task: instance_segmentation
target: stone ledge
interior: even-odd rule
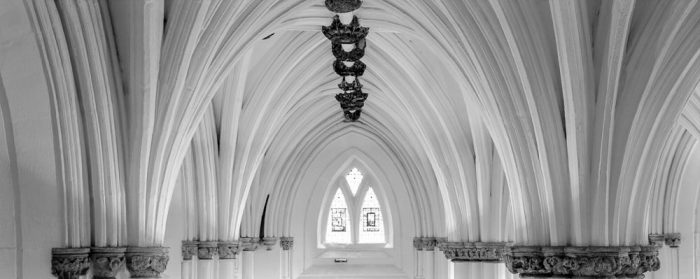
[[[658,246],[625,246],[603,247],[550,247],[528,246],[512,246],[504,248],[503,255],[506,266],[511,273],[518,274],[522,277],[577,277],[600,278],[643,278],[646,272],[655,271],[660,268],[660,262],[658,256]]]
[[[506,242],[442,242],[438,244],[439,249],[444,252],[446,258],[454,262],[502,262],[503,260],[502,254],[504,249],[507,244]]]

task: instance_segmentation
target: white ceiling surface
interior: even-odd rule
[[[366,0],[357,14],[362,25],[370,27],[366,57],[367,71],[361,80],[369,97],[358,123],[343,123],[341,110],[334,98],[340,78],[333,72],[330,44],[320,31],[320,26],[330,24],[332,15],[320,1],[242,1],[234,19],[215,18],[225,25],[232,19],[246,30],[229,33],[225,39],[239,41],[233,60],[236,64],[221,84],[218,96],[201,96],[214,100],[218,131],[235,128],[221,137],[232,137],[235,148],[219,156],[233,160],[233,165],[220,171],[233,173],[232,183],[245,194],[259,175],[269,182],[255,186],[284,192],[300,186],[289,173],[302,172],[316,149],[350,132],[380,143],[395,160],[382,163],[397,165],[408,178],[410,194],[420,211],[433,207],[445,208],[445,231],[450,239],[468,241],[507,241],[505,210],[511,210],[516,242],[523,243],[561,245],[614,245],[645,242],[647,236],[645,203],[651,199],[653,175],[660,159],[676,148],[661,148],[671,135],[685,105],[700,81],[700,4],[692,0],[660,1],[538,1]],[[255,20],[244,16],[253,7],[269,7],[270,13],[254,13]],[[167,15],[178,9],[166,0]],[[416,224],[418,234],[422,234],[426,224]],[[686,117],[691,124],[700,121],[697,117]],[[279,213],[289,209],[289,205],[279,205]],[[115,28],[117,36],[128,29]],[[504,186],[505,193],[493,194]],[[269,40],[261,39],[274,32]]]

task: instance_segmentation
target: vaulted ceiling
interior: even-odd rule
[[[372,157],[368,150],[381,150],[379,165],[388,164],[402,176],[416,216],[415,230],[418,235],[446,235],[452,240],[479,241],[513,240],[519,243],[558,245],[617,245],[646,242],[649,231],[661,229],[647,208],[649,204],[667,202],[657,194],[674,185],[665,182],[685,160],[678,155],[694,147],[700,126],[700,61],[700,3],[690,0],[547,1],[367,0],[356,13],[363,26],[370,27],[363,82],[369,97],[358,122],[345,123],[335,97],[339,80],[332,69],[331,45],[319,30],[333,18],[321,0],[202,0],[86,1],[50,3],[38,0],[30,1],[45,47],[47,64],[59,72],[58,65],[72,62],[80,94],[97,94],[95,110],[84,120],[95,125],[87,133],[101,133],[100,126],[122,131],[102,135],[93,151],[106,146],[116,153],[91,163],[95,173],[103,173],[115,192],[126,191],[126,208],[137,208],[125,216],[114,213],[116,225],[129,221],[129,243],[161,244],[171,197],[184,160],[206,161],[210,204],[204,217],[211,221],[212,238],[237,239],[248,199],[260,204],[266,194],[274,192],[272,222],[283,219],[292,206],[284,199],[303,186],[297,174],[310,172],[313,160],[328,161],[353,149]],[[113,237],[103,236],[101,242],[123,242],[126,232]],[[260,216],[261,206],[253,206],[251,216]],[[58,19],[64,30],[49,28]],[[55,41],[71,47],[67,50],[50,44]],[[124,160],[125,164],[108,165],[109,160]],[[111,232],[111,222],[99,230]]]

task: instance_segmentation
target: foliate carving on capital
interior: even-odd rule
[[[194,256],[198,254],[198,245],[196,241],[182,241],[181,253],[183,258],[183,260],[192,260]]]
[[[93,267],[93,274],[95,279],[114,279],[121,270],[125,264],[125,257],[126,247],[92,247],[90,257]]]
[[[53,275],[60,279],[76,279],[80,276],[85,275],[90,267],[90,263],[89,258],[90,248],[53,248],[52,250],[51,271]]]
[[[280,240],[280,246],[283,250],[287,251],[292,249],[294,244],[294,238],[292,237],[281,237]]]
[[[506,266],[511,273],[518,274],[522,277],[578,277],[601,278],[643,278],[644,273],[659,270],[658,246],[640,246],[600,247],[550,247],[516,246],[505,248],[503,256]]]
[[[440,244],[440,248],[444,253],[446,258],[454,262],[503,262],[503,251],[506,245],[506,242],[444,242]]]
[[[199,242],[198,243],[198,248],[197,253],[198,259],[203,260],[212,260],[217,254],[218,256],[218,242],[214,241],[201,241]]]
[[[669,233],[665,235],[665,241],[666,245],[671,246],[669,247],[675,248],[679,247],[681,242],[681,234],[679,233]]]
[[[126,253],[126,263],[128,271],[130,272],[131,278],[160,278],[160,274],[165,271],[169,258],[167,254],[168,247],[128,247]]]
[[[438,239],[434,237],[415,237],[413,241],[413,245],[416,250],[421,251],[434,251],[435,249],[438,245]]]
[[[236,257],[240,252],[241,248],[241,244],[238,242],[219,242],[218,244],[218,248],[219,258],[222,259],[236,259]]]

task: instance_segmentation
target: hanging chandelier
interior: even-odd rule
[[[365,73],[366,65],[360,59],[365,55],[366,37],[370,28],[360,26],[358,18],[352,12],[360,8],[362,4],[362,0],[326,0],[325,4],[328,9],[336,14],[333,18],[332,23],[328,26],[322,26],[322,33],[331,41],[332,53],[336,59],[333,65],[334,71],[342,78],[341,83],[337,85],[342,92],[336,95],[335,98],[340,104],[345,119],[349,121],[355,121],[359,119],[368,94],[363,92],[359,77]]]

